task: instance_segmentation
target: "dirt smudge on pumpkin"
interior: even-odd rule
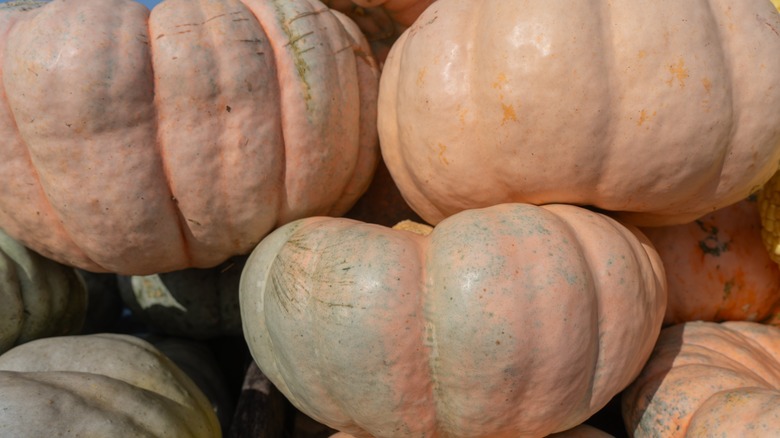
[[[675,80],[676,80],[680,88],[685,88],[685,80],[690,76],[687,68],[686,68],[684,59],[680,58],[676,64],[671,64],[669,67],[669,72],[671,73],[672,77],[665,82],[670,86],[672,86]]]
[[[501,124],[502,126],[509,121],[518,121],[515,109],[512,104],[507,105],[507,104],[502,103],[503,117]]]
[[[439,154],[438,154],[441,161],[444,165],[449,165],[450,163],[448,159],[446,158],[445,153],[447,148],[445,144],[439,143],[438,146],[439,150]]]
[[[416,82],[418,86],[423,86],[425,82],[425,78],[427,74],[427,69],[428,68],[424,67],[418,72],[417,80]]]
[[[641,126],[646,122],[650,121],[657,114],[656,110],[651,113],[647,113],[649,112],[643,108],[640,112],[637,122],[637,126]]]

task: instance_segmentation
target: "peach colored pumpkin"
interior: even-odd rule
[[[342,218],[309,217],[283,226],[264,239],[250,255],[241,277],[240,297],[244,335],[257,365],[300,411],[331,428],[359,437],[494,437],[543,436],[574,427],[590,417],[633,380],[647,359],[661,326],[666,299],[665,279],[660,259],[640,231],[597,213],[571,205],[504,204],[483,209],[464,211],[440,223],[428,236]]]
[[[575,427],[569,430],[549,435],[548,438],[607,438],[614,437],[610,434],[588,425],[583,424]],[[330,438],[355,438],[350,435],[342,432],[340,432],[330,436]]]
[[[262,237],[278,225],[308,215],[344,214],[368,186],[378,158],[376,123],[377,68],[364,37],[352,21],[315,0],[167,0],[151,10],[132,0],[56,0],[31,10],[0,8],[0,156],[0,228],[45,256],[92,271],[110,271],[137,275],[216,265],[230,256],[250,251]]]
[[[780,431],[780,329],[754,322],[731,321],[722,323],[706,322],[690,322],[673,326],[663,330],[649,362],[635,382],[622,393],[624,419],[629,433],[635,437],[773,437]]]
[[[668,285],[668,302],[664,321],[666,325],[695,320],[722,321],[729,320],[762,321],[780,308],[780,267],[771,260],[764,248],[761,237],[761,222],[755,197],[751,197],[685,224],[641,229],[654,245],[664,263]]]
[[[382,70],[379,104],[379,132],[383,157],[402,194],[423,219],[433,224],[461,210],[510,202],[583,204],[618,212],[637,225],[662,225],[684,223],[748,197],[772,175],[780,158],[780,92],[776,74],[780,69],[780,15],[768,0],[726,1],[722,0],[574,2],[499,0],[436,0],[395,43]]]

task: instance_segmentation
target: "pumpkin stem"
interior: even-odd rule
[[[403,220],[392,227],[391,229],[408,231],[419,235],[426,236],[430,234],[433,230],[432,226],[426,224],[420,223],[410,220]]]

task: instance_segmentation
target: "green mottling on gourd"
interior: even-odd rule
[[[278,15],[282,18],[281,23],[282,30],[288,37],[288,42],[293,54],[295,67],[302,84],[304,99],[306,103],[307,109],[311,110],[312,98],[311,86],[308,81],[307,76],[311,70],[303,55],[314,47],[302,48],[299,43],[314,32],[310,31],[302,34],[297,33],[292,27],[292,23],[298,19],[319,12],[309,13],[303,13],[288,19],[283,8],[280,5],[278,1],[274,1],[274,7]]]
[[[704,239],[699,242],[699,246],[703,253],[717,257],[721,255],[721,253],[728,251],[729,242],[720,242],[718,235],[719,231],[717,227],[706,223],[697,219],[696,223],[702,231],[708,234]]]

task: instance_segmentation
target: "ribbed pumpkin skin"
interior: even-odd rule
[[[731,321],[718,324],[713,322],[690,322],[673,326],[663,330],[653,353],[641,375],[622,395],[624,419],[629,433],[635,437],[662,437],[666,438],[707,436],[742,437],[776,437],[780,424],[780,328],[753,322]]]
[[[36,339],[53,336],[76,334],[82,329],[87,313],[88,290],[84,281],[75,269],[55,262],[29,250],[0,230],[0,355],[14,346]]]
[[[641,233],[604,216],[575,206],[508,204],[463,212],[442,222],[427,236],[341,218],[307,218],[285,225],[265,238],[249,257],[241,278],[240,296],[244,334],[254,358],[265,374],[300,410],[323,424],[358,437],[500,437],[541,436],[575,427],[605,405],[639,373],[660,330],[666,299],[665,281],[660,259]]]
[[[664,263],[668,285],[668,300],[665,319],[667,325],[697,320],[715,321],[738,320],[762,321],[780,309],[780,267],[772,261],[764,248],[761,237],[761,221],[755,197],[751,197],[699,218],[693,222],[674,226],[642,228],[643,232],[653,244]]]
[[[36,340],[17,347],[0,356],[0,436],[27,438],[50,436],[69,437],[109,437],[156,436],[198,438],[217,438],[221,436],[219,424],[209,402],[195,383],[171,361],[148,343],[132,336],[115,334],[58,337]]]
[[[780,16],[768,0],[729,1],[725,0],[574,2],[503,0],[441,0],[434,2],[396,42],[384,66],[380,85],[379,129],[382,154],[403,195],[424,220],[434,224],[458,211],[506,202],[582,204],[618,212],[637,225],[681,224],[747,197],[772,175],[780,158],[780,93],[775,72],[780,71]]]
[[[377,161],[376,106],[378,70],[363,36],[353,22],[313,0],[167,0],[150,11],[131,0],[85,0],[74,2],[56,0],[32,11],[0,10],[0,152],[4,158],[0,164],[0,227],[41,254],[85,269],[139,275],[215,265],[234,255],[249,252],[263,236],[280,224],[309,215],[341,215],[367,187]]]

